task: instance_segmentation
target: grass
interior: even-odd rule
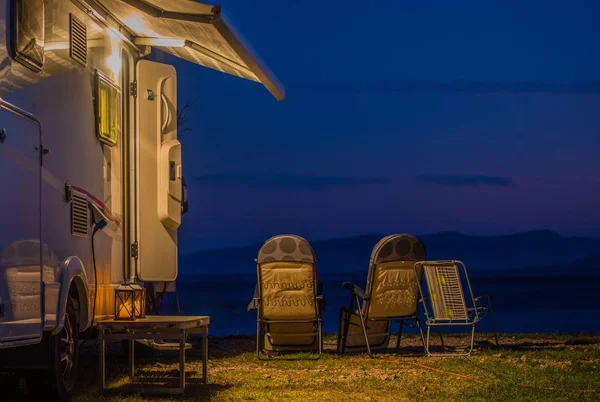
[[[99,394],[98,387],[97,357],[94,346],[82,354],[82,367],[75,402],[100,401],[190,401],[203,400],[226,401],[238,400],[255,401],[306,401],[310,400],[335,401],[412,401],[416,400],[523,401],[585,401],[600,400],[600,335],[579,336],[527,335],[502,335],[500,341],[502,346],[493,348],[490,337],[479,335],[476,351],[470,357],[428,358],[417,356],[402,357],[394,353],[379,353],[374,360],[363,354],[335,354],[335,338],[329,335],[325,341],[326,352],[320,360],[292,360],[258,361],[254,353],[254,340],[250,337],[213,338],[210,343],[209,385],[199,384],[202,375],[199,339],[194,341],[194,349],[188,352],[186,365],[188,384],[185,397],[155,397],[121,393]],[[151,358],[140,358],[137,365],[139,373],[153,382],[176,381],[177,371],[176,354],[163,353]],[[116,389],[130,382],[126,375],[127,361],[117,345],[107,357],[109,380],[108,385]],[[402,343],[409,346],[402,351],[418,353],[418,338],[406,337]],[[464,341],[464,336],[450,337],[449,343]]]

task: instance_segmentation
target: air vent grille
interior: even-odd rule
[[[76,61],[84,66],[88,65],[87,64],[87,30],[86,25],[79,20],[72,14],[70,14],[70,57]]]
[[[83,194],[74,191],[72,192],[71,207],[71,223],[72,235],[76,236],[87,237],[89,232],[90,220],[87,197]]]

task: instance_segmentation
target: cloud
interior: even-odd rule
[[[381,178],[365,178],[353,177],[331,176],[289,175],[254,175],[232,174],[224,175],[210,175],[196,176],[190,179],[195,183],[212,186],[244,186],[258,188],[285,189],[317,190],[364,185],[382,185],[391,183],[389,180]]]
[[[424,183],[448,186],[481,187],[479,186],[502,187],[508,188],[515,187],[515,183],[513,179],[508,177],[477,175],[422,175],[415,178],[416,180]]]
[[[453,93],[530,93],[572,95],[600,95],[600,81],[489,81],[462,80],[454,81],[385,79],[383,80],[333,80],[298,82],[292,82],[291,84],[310,91],[341,94],[346,93],[402,93],[427,91]]]

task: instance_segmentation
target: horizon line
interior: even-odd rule
[[[549,232],[557,235],[562,238],[582,238],[587,239],[600,240],[600,234],[590,235],[565,235],[555,230],[549,229],[532,229],[530,230],[525,230],[509,232],[501,234],[485,235],[472,234],[455,230],[443,230],[439,231],[414,235],[416,238],[446,234],[455,234],[467,237],[489,238],[498,237],[506,237],[530,233]],[[189,256],[195,254],[214,251],[235,250],[259,246],[264,242],[253,242],[238,246],[218,247],[195,250],[185,254],[181,253],[180,256]],[[311,244],[340,240],[346,240],[356,238],[372,236],[377,236],[381,237],[385,236],[380,233],[372,232],[367,232],[361,234],[324,238],[309,240]],[[270,237],[269,235],[265,240]]]

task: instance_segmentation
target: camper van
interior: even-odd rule
[[[181,145],[178,139],[177,75],[174,66],[160,62],[175,57],[264,85],[278,101],[284,98],[284,89],[231,24],[220,7],[192,0],[0,0],[0,372],[23,372],[30,389],[42,390],[48,399],[68,400],[77,370],[79,340],[94,336],[96,322],[115,316],[115,289],[125,284],[139,286],[154,282],[169,283],[177,279],[177,232],[186,206]]]

